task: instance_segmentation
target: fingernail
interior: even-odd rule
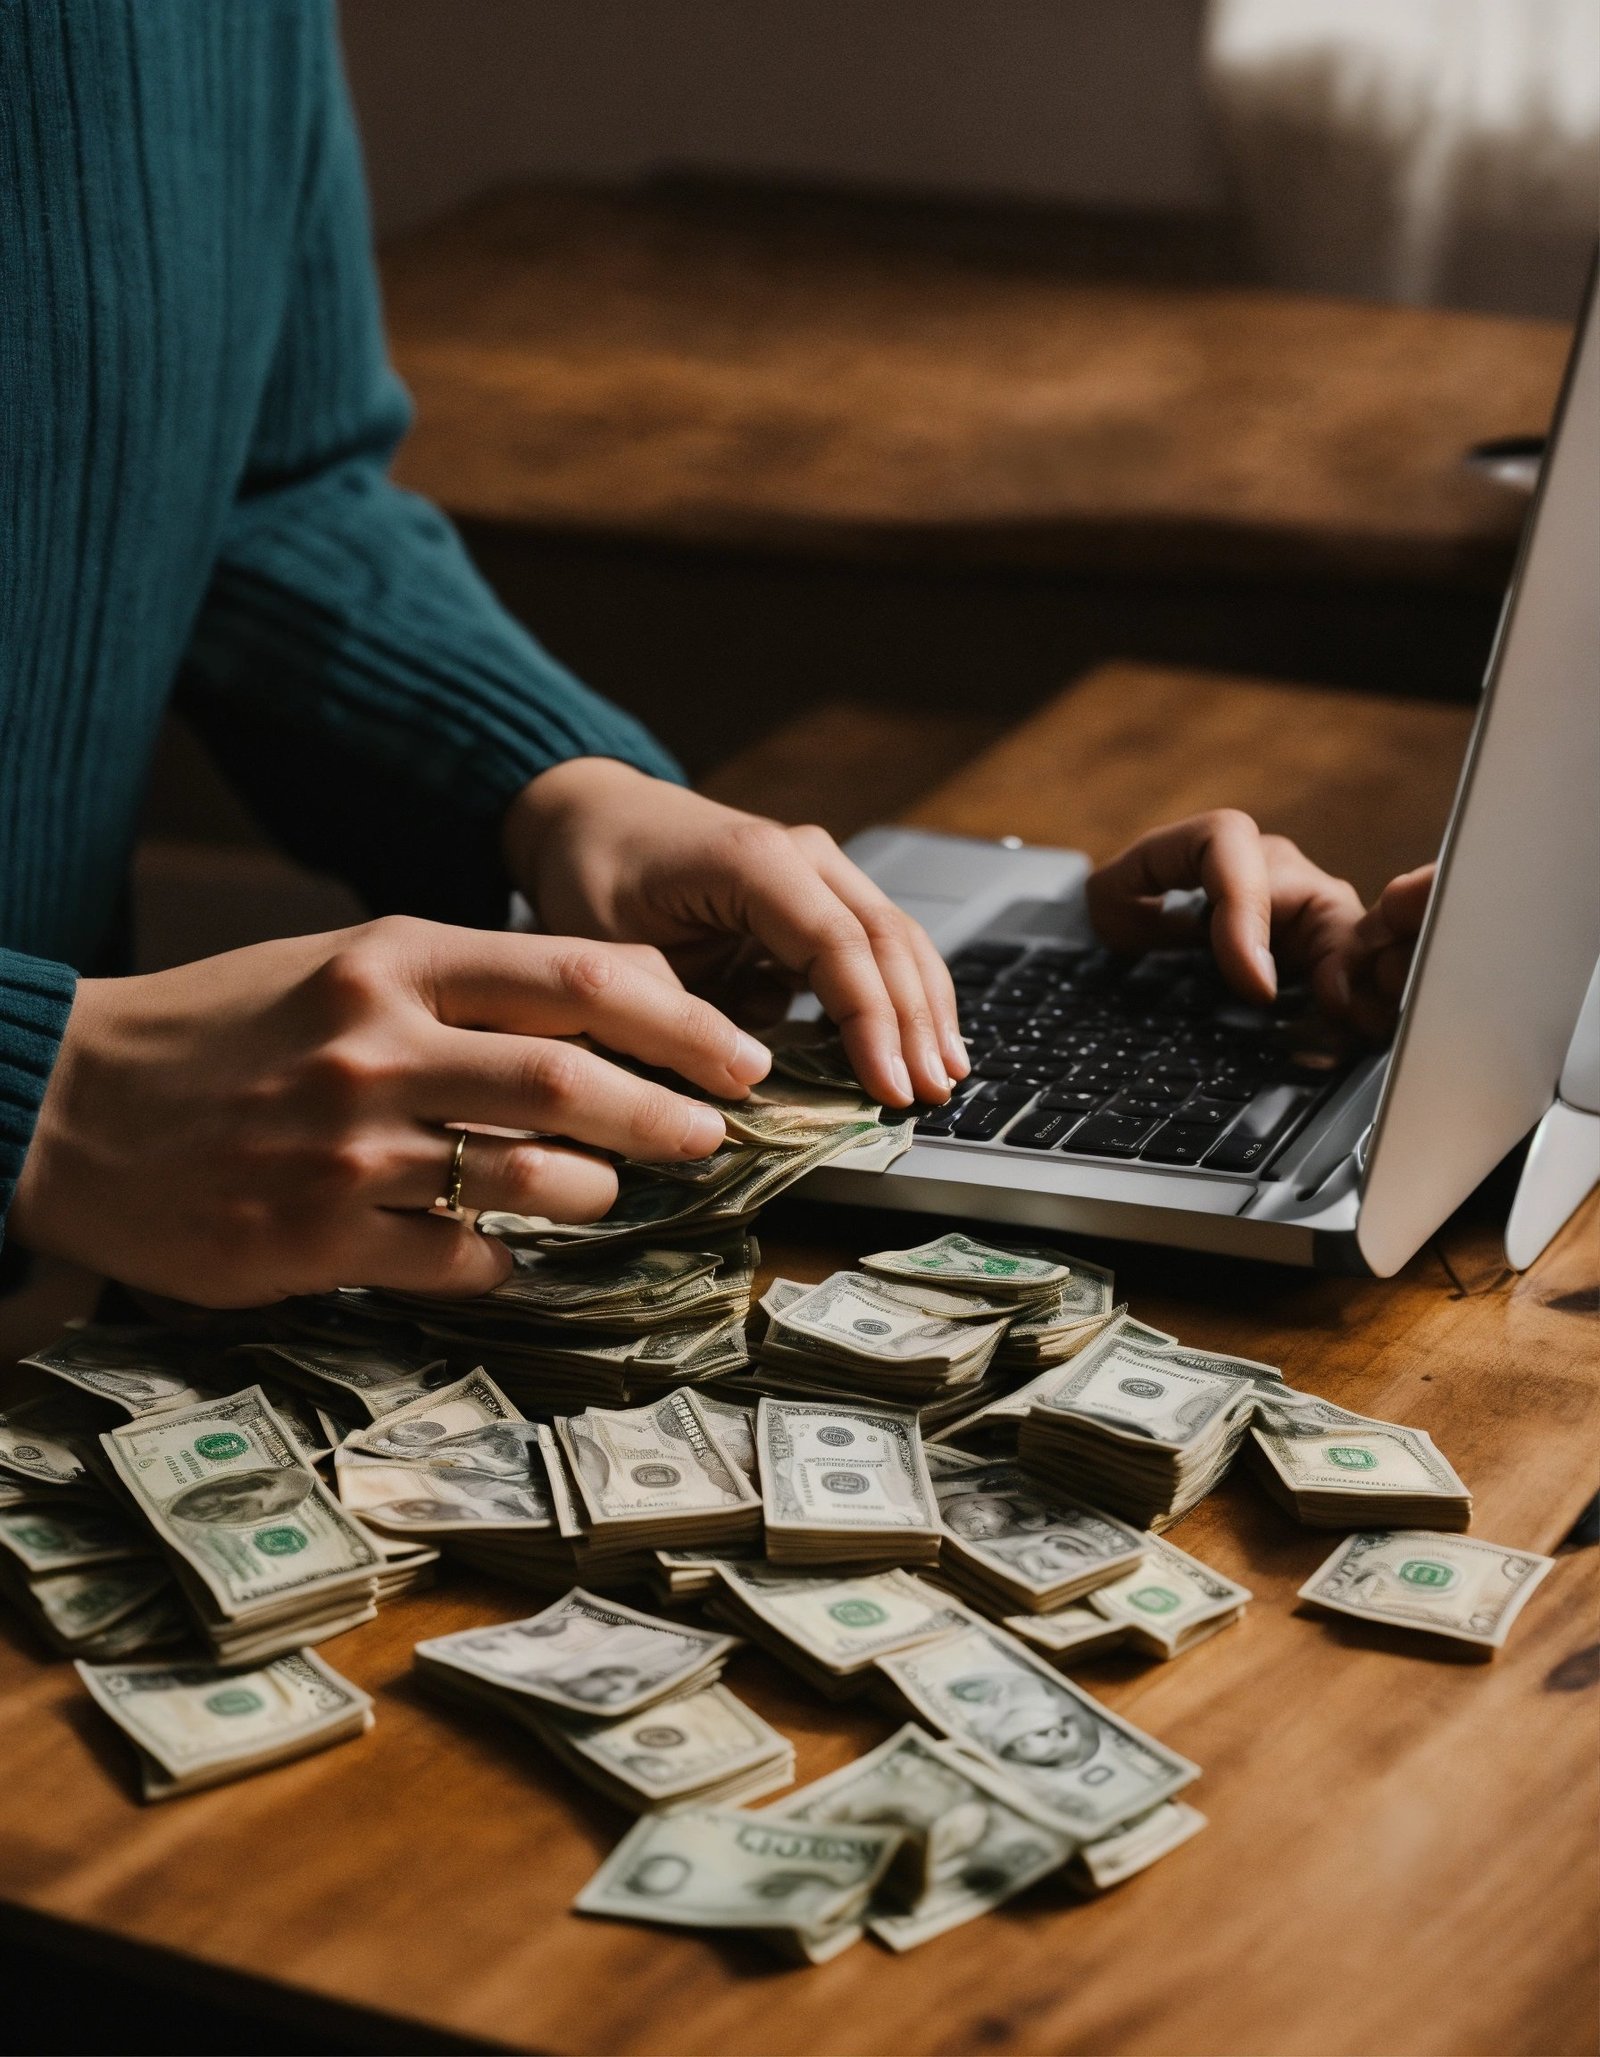
[[[710,1108],[698,1108],[686,1124],[681,1146],[686,1155],[692,1158],[710,1156],[726,1139],[726,1128],[722,1116]]]
[[[766,1076],[771,1064],[771,1054],[767,1047],[750,1036],[741,1033],[727,1067],[732,1076],[746,1084],[752,1084]]]
[[[1278,988],[1277,970],[1272,954],[1266,946],[1257,944],[1253,952],[1253,961],[1265,984],[1269,995],[1275,996]]]
[[[958,1079],[968,1076],[971,1070],[970,1056],[961,1037],[951,1031],[943,1037],[943,1047],[947,1066],[953,1078]]]
[[[897,1056],[891,1059],[888,1069],[890,1077],[898,1097],[903,1104],[908,1104],[913,1100],[914,1094],[908,1070],[902,1059]]]

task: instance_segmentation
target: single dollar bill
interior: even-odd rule
[[[162,1799],[222,1782],[301,1756],[363,1732],[372,1725],[371,1699],[310,1651],[296,1651],[249,1671],[194,1663],[98,1665],[79,1662],[76,1668],[92,1697],[134,1743],[140,1755],[146,1799]]]
[[[361,1593],[384,1562],[375,1541],[351,1518],[312,1470],[258,1387],[136,1421],[103,1437],[101,1446],[155,1536],[198,1580],[225,1621],[266,1614],[281,1616]]]
[[[712,1682],[735,1638],[651,1616],[575,1588],[554,1605],[529,1618],[425,1641],[415,1647],[416,1662],[425,1671],[460,1673],[499,1692],[528,1697],[577,1715],[628,1715],[686,1687]]]
[[[21,1360],[109,1403],[134,1419],[196,1403],[202,1396],[191,1386],[187,1374],[170,1359],[179,1346],[161,1330],[90,1325],[66,1331],[56,1342]]]
[[[1554,1568],[1552,1558],[1451,1532],[1406,1529],[1350,1535],[1300,1589],[1299,1597],[1317,1607],[1369,1621],[1451,1639],[1491,1655],[1504,1644],[1510,1627],[1538,1584]]]
[[[858,1921],[901,1841],[898,1829],[814,1827],[732,1809],[701,1809],[644,1817],[615,1848],[573,1903],[579,1911],[602,1916],[701,1928],[749,1930],[788,1945],[791,1952],[823,1961],[836,1943],[849,1944],[859,1933]]]
[[[909,1708],[961,1747],[972,1750],[1011,1780],[1052,1825],[1083,1843],[1102,1836],[1171,1797],[1198,1776],[1198,1767],[1110,1712],[1002,1631],[976,1625],[941,1641],[878,1659],[879,1671]]]
[[[923,1459],[915,1415],[895,1409],[764,1398],[758,1407],[757,1442],[769,1557],[772,1561],[930,1561],[937,1553],[940,1528],[936,1496]]]
[[[993,1909],[1067,1862],[1075,1843],[1031,1807],[1012,1783],[911,1722],[874,1750],[770,1807],[766,1813],[809,1825],[870,1826],[902,1830],[904,1838],[866,1919],[871,1931],[897,1952],[910,1949]]]
[[[1029,1245],[1003,1245],[954,1231],[912,1248],[882,1251],[860,1258],[862,1269],[890,1278],[923,1279],[936,1283],[971,1284],[990,1294],[1022,1298],[1081,1279],[1086,1310],[1098,1313],[1101,1295],[1109,1292],[1111,1274],[1048,1248]]]

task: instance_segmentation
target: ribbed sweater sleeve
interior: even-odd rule
[[[609,755],[666,778],[681,776],[672,760],[636,721],[583,687],[508,615],[473,568],[452,526],[434,507],[390,482],[385,467],[410,418],[407,399],[385,356],[358,144],[331,34],[321,47],[292,278],[282,327],[245,468],[186,664],[180,699],[270,829],[298,853],[349,878],[373,901],[427,912],[504,918],[496,833],[508,802],[538,772],[577,755]]]
[[[0,1247],[4,1243],[5,1222],[75,994],[76,974],[68,966],[0,948]]]

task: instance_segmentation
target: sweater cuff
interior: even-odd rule
[[[0,1242],[3,1246],[5,1222],[75,996],[76,974],[69,966],[0,948]]]

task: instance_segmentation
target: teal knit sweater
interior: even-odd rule
[[[373,905],[489,923],[505,908],[495,833],[508,801],[542,768],[577,755],[610,755],[668,777],[676,767],[631,719],[586,691],[501,611],[442,516],[384,476],[408,410],[383,348],[360,163],[327,0],[0,0],[0,1233],[81,970],[116,968],[130,854],[154,739],[175,696],[267,827],[296,854],[348,877]]]

